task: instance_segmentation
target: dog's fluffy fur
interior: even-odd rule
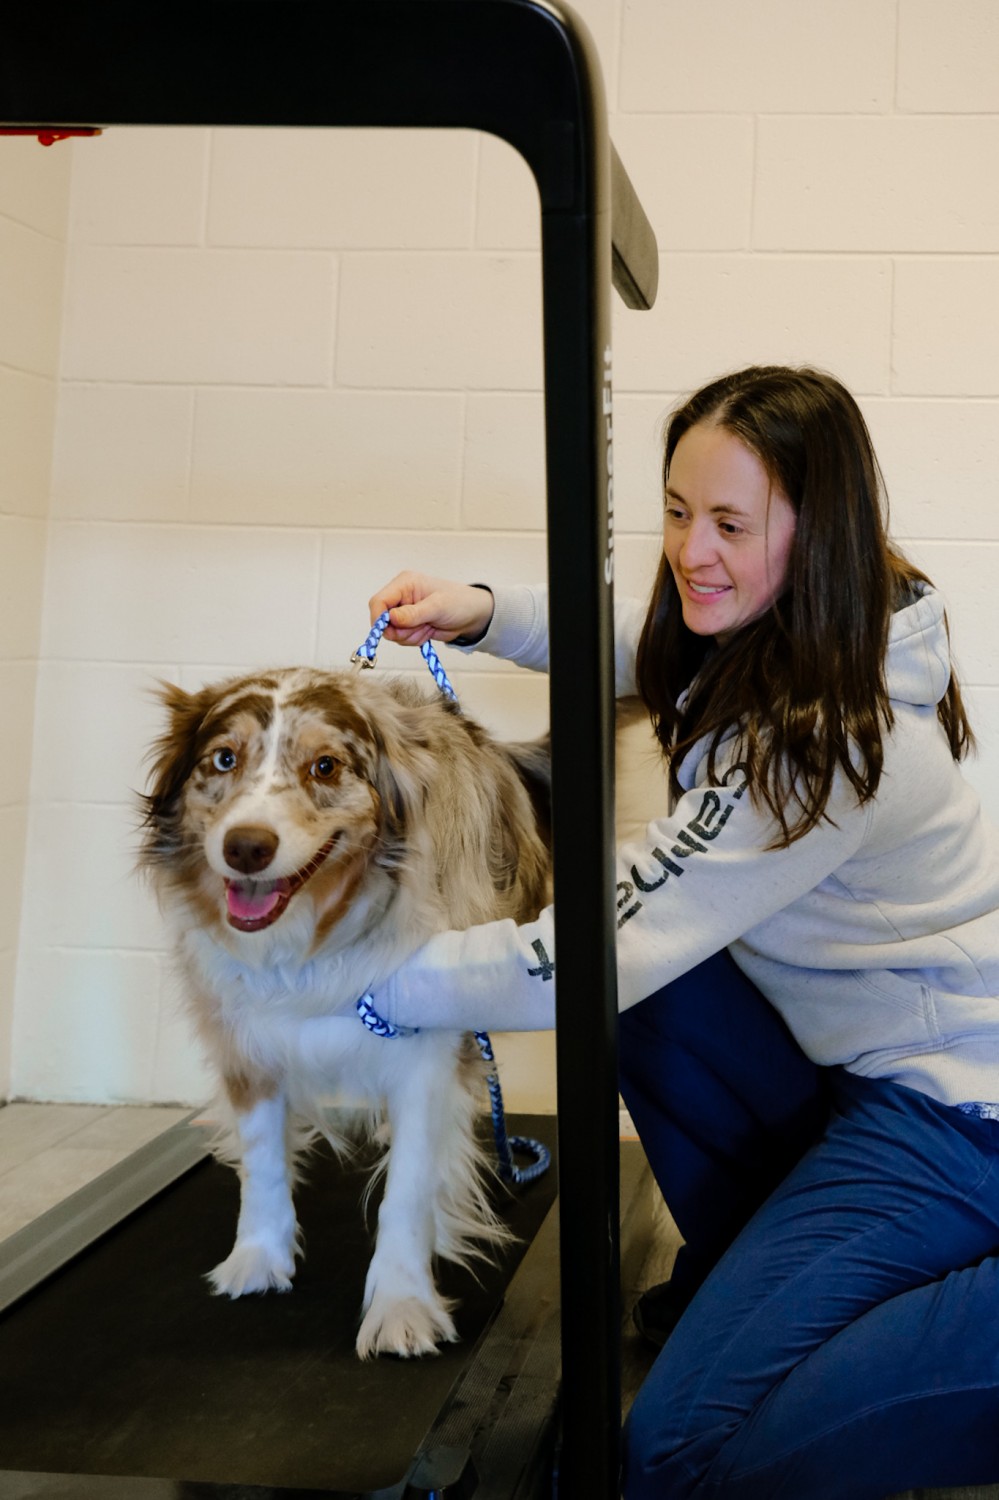
[[[233,1296],[290,1287],[299,1248],[292,1192],[295,1151],[309,1130],[324,1129],[323,1105],[338,1088],[365,1105],[369,1134],[390,1138],[376,1245],[367,1275],[357,1353],[424,1354],[456,1336],[450,1309],[433,1284],[434,1257],[463,1261],[506,1233],[488,1204],[485,1159],[475,1138],[475,1117],[483,1100],[481,1067],[471,1037],[433,1030],[387,1041],[364,1029],[354,1003],[433,933],[502,917],[530,920],[548,900],[550,867],[542,810],[549,786],[545,745],[503,746],[433,691],[366,673],[288,669],[230,680],[194,694],[163,688],[169,726],[154,747],[141,859],[172,922],[186,999],[228,1101],[242,1201],[234,1249],[210,1275],[215,1291]]]

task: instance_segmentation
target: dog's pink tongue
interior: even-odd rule
[[[270,914],[281,900],[281,894],[278,888],[260,892],[251,884],[242,885],[234,882],[227,885],[226,896],[229,914],[241,920],[258,920]]]

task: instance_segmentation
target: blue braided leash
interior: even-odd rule
[[[474,1031],[474,1036],[484,1061],[492,1066],[487,1078],[499,1175],[502,1181],[523,1184],[538,1178],[550,1165],[550,1151],[542,1142],[521,1136],[508,1137],[501,1086],[490,1039],[485,1031]],[[374,1034],[387,1040],[417,1034],[418,1028],[395,1027],[377,1014],[371,995],[365,994],[355,1004],[361,1022]],[[351,657],[351,663],[364,669],[374,668],[375,653],[389,621],[389,613],[385,612],[375,622],[365,640]],[[440,691],[456,703],[456,696],[435,650],[428,640],[420,650]],[[525,1168],[518,1167],[513,1160],[513,1151],[534,1157],[534,1162]]]
[[[487,1076],[494,1136],[498,1161],[498,1173],[502,1181],[523,1184],[534,1180],[547,1170],[550,1163],[550,1151],[542,1142],[522,1136],[507,1136],[504,1105],[498,1071],[494,1065]],[[386,1021],[375,1010],[371,995],[365,994],[356,1003],[356,1010],[363,1024],[374,1034],[387,1040],[418,1034],[419,1028],[397,1027]],[[484,1061],[488,1064],[496,1064],[489,1035],[483,1031],[474,1031],[474,1036]],[[531,1165],[522,1168],[515,1165],[513,1151],[536,1158]]]
[[[503,1098],[490,1038],[486,1032],[475,1030],[474,1035],[484,1061],[494,1065],[487,1077],[498,1162],[498,1171],[502,1180],[520,1184],[532,1181],[544,1173],[550,1164],[550,1151],[544,1144],[536,1140],[520,1136],[507,1137]],[[535,1157],[534,1162],[529,1166],[521,1168],[516,1166],[513,1160],[513,1151]]]
[[[365,640],[351,656],[351,663],[364,669],[372,669],[375,665],[375,653],[390,619],[390,615],[388,610],[378,617]],[[437,654],[430,641],[426,641],[419,649],[439,689],[444,696],[457,703],[456,695]]]

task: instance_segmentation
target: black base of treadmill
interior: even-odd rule
[[[542,1409],[551,1421],[557,1396],[557,1255],[556,1166],[535,1182],[502,1194],[500,1210],[519,1240],[499,1263],[472,1272],[441,1266],[441,1290],[461,1303],[455,1316],[462,1342],[429,1359],[357,1361],[354,1343],[372,1237],[359,1205],[365,1174],[317,1152],[296,1195],[306,1252],[290,1294],[230,1299],[210,1296],[203,1274],[229,1251],[238,1209],[234,1172],[205,1159],[6,1312],[0,1323],[0,1498],[12,1500],[263,1500],[314,1495],[355,1500],[438,1494],[456,1500],[482,1491],[461,1450],[488,1445],[505,1418],[501,1408],[520,1380],[536,1404],[531,1362],[544,1369]],[[511,1118],[510,1131],[543,1139],[555,1152],[553,1117]],[[533,1429],[539,1423],[529,1400],[524,1411]]]

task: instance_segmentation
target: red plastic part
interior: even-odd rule
[[[80,128],[66,127],[8,127],[0,126],[0,136],[35,136],[43,146],[50,146],[55,143],[73,137],[93,137],[103,133],[101,128],[93,127]]]

